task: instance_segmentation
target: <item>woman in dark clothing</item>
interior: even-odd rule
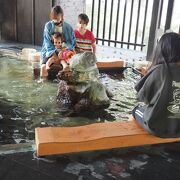
[[[135,87],[138,93],[138,100],[144,102],[144,105],[135,107],[133,110],[133,115],[134,117],[140,125],[142,127],[150,133],[160,137],[168,138],[169,137],[180,137],[180,34],[174,33],[165,33],[161,38],[156,47],[152,61],[151,67],[149,69],[147,73],[139,82]]]

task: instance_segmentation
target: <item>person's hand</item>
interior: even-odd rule
[[[68,48],[64,47],[60,50],[63,52],[67,50],[66,49]]]
[[[81,53],[85,52],[86,51],[80,48],[79,51]]]
[[[63,56],[62,51],[60,51],[58,55],[59,60],[60,59],[63,59],[62,54]]]

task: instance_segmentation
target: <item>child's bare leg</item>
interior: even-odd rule
[[[51,65],[55,62],[54,57],[51,57],[51,59],[50,57],[46,63],[46,70],[49,70]]]
[[[65,60],[61,60],[61,64],[63,67],[63,71],[69,71],[70,67],[69,69],[69,66]]]
[[[46,64],[42,64],[41,67],[40,72],[40,76],[42,80],[46,80],[48,75],[48,72],[46,68]]]

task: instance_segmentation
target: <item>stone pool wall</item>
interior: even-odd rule
[[[107,46],[97,45],[97,54],[96,52],[97,60],[99,61],[119,59],[122,59],[130,63],[131,63],[135,62],[133,61],[146,60],[146,53],[144,52],[132,50],[125,49],[121,48],[111,47]],[[20,49],[25,48],[34,48],[38,50],[36,51],[40,51],[41,49],[41,47],[39,46],[35,46],[26,44],[14,43],[0,43],[0,53],[1,55],[4,51],[4,49],[8,49],[8,52],[12,52],[12,53],[21,51],[20,50]]]

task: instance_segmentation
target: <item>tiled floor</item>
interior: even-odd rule
[[[64,155],[44,157],[39,159],[34,157],[32,151],[28,152],[16,153],[3,155],[2,153],[0,156],[0,180],[18,180],[22,179],[27,180],[75,180],[118,180],[122,179],[129,180],[180,180],[180,143],[173,143],[175,144],[158,145],[143,147],[123,149],[118,149],[107,151],[92,152],[86,153]]]

